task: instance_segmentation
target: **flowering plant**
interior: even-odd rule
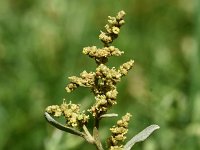
[[[100,139],[99,130],[99,122],[104,118],[110,118],[118,116],[118,114],[112,113],[108,113],[108,110],[112,108],[112,106],[117,104],[117,97],[118,93],[117,89],[116,84],[121,81],[121,78],[127,75],[129,70],[133,67],[134,61],[130,60],[126,62],[117,68],[109,68],[106,64],[109,57],[114,56],[121,56],[124,52],[115,47],[110,44],[119,36],[121,26],[125,23],[124,19],[125,13],[124,11],[119,11],[115,17],[108,16],[108,22],[105,26],[105,32],[101,31],[99,38],[104,44],[104,48],[98,48],[95,46],[87,47],[83,48],[83,54],[87,55],[95,60],[97,67],[94,72],[88,72],[84,70],[79,77],[75,76],[69,77],[70,83],[66,87],[66,91],[70,93],[79,87],[86,87],[90,89],[94,95],[95,101],[93,105],[86,111],[81,111],[80,109],[81,105],[77,104],[73,104],[71,101],[68,103],[64,100],[61,105],[56,105],[48,106],[45,111],[45,117],[48,122],[55,127],[63,131],[79,136],[83,138],[89,143],[95,145],[97,150],[104,150]],[[135,136],[131,140],[124,144],[124,140],[126,139],[126,134],[128,131],[128,125],[131,115],[130,113],[126,113],[121,119],[117,121],[116,125],[110,128],[111,134],[107,141],[107,148],[111,150],[130,150],[135,143],[145,140],[153,131],[160,127],[157,125],[151,125]],[[90,120],[90,116],[94,118],[93,134],[91,134],[87,128],[87,124]],[[64,117],[67,123],[64,125],[56,121],[52,116],[57,117]],[[92,115],[88,115],[86,112],[90,113]]]

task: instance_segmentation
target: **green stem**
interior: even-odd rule
[[[99,118],[100,117],[96,118],[95,119],[94,128],[95,126],[98,130],[99,126]]]

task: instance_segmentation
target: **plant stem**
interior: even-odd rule
[[[94,127],[96,127],[98,130],[99,126],[99,118],[95,118]]]

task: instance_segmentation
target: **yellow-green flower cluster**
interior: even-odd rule
[[[120,31],[120,28],[125,22],[123,18],[125,16],[125,12],[124,11],[120,11],[120,13],[119,11],[116,17],[114,17],[108,16],[108,24],[105,25],[106,32],[101,31],[100,36],[99,34],[99,38],[105,45],[109,45],[107,44],[112,43],[115,38],[117,38]]]
[[[102,79],[103,83],[105,82],[109,82],[109,80],[111,80],[110,82],[115,82],[115,83],[119,81],[120,81],[121,76],[120,72],[117,71],[114,67],[112,68],[111,69],[106,66],[107,65],[102,64],[100,65],[96,68],[96,72],[97,78]]]
[[[83,50],[83,54],[88,55],[92,58],[96,58],[94,59],[104,57],[116,56],[119,56],[125,52],[119,50],[119,49],[114,47],[114,46],[105,47],[100,49],[95,46],[91,46],[93,47],[85,47]]]
[[[115,16],[117,17],[108,17],[108,24],[105,25],[106,32],[101,32],[100,37],[99,35],[100,40],[104,43],[104,47],[102,48],[98,48],[95,46],[87,47],[83,48],[83,54],[87,55],[95,60],[98,66],[97,67],[95,72],[89,72],[83,71],[80,75],[80,77],[75,76],[69,77],[70,82],[67,86],[66,88],[67,92],[70,92],[74,90],[79,86],[92,88],[91,89],[95,96],[95,103],[89,110],[92,114],[94,117],[98,118],[102,115],[106,113],[109,108],[113,105],[117,103],[116,101],[118,92],[117,91],[116,84],[120,81],[123,76],[127,75],[128,71],[132,68],[134,62],[135,61],[131,60],[123,64],[117,70],[115,67],[111,68],[107,67],[105,63],[107,62],[109,57],[114,56],[119,56],[123,54],[124,52],[113,46],[109,45],[118,35],[120,31],[120,27],[125,23],[123,19],[125,15],[125,11],[121,11]]]
[[[109,150],[124,150],[123,147],[124,146],[111,146]]]
[[[95,103],[89,110],[92,114],[94,116],[98,117],[103,114],[106,113],[109,108],[113,105],[117,103],[116,101],[118,92],[117,91],[116,87],[116,83],[120,81],[123,76],[127,75],[128,71],[132,68],[134,62],[135,61],[131,60],[119,66],[119,69],[114,68],[114,67],[110,69],[105,64],[101,64],[96,68],[96,72],[88,72],[84,71],[80,74],[80,78],[75,76],[69,77],[70,83],[68,84],[66,88],[67,92],[70,92],[74,90],[78,87],[80,86],[87,87],[91,88],[92,92],[95,94],[95,98],[96,102]]]
[[[111,129],[110,127],[110,130],[112,133],[111,137],[108,139],[108,143],[110,146],[110,150],[115,150],[119,149],[123,147],[121,144],[126,138],[125,134],[128,132],[128,125],[131,115],[132,114],[128,113],[126,115],[122,117],[122,119],[117,121],[117,125],[112,127]]]
[[[55,105],[51,105],[53,106],[48,106],[45,111],[52,115],[54,115],[56,117],[60,117],[62,115],[62,111],[60,107],[61,106]]]
[[[96,96],[95,97],[96,102],[89,110],[92,114],[93,116],[97,117],[101,115],[106,113],[107,111],[112,105],[117,104],[117,100],[116,102],[118,92],[117,91],[116,83],[120,81],[122,76],[126,75],[128,71],[132,68],[133,64],[133,62],[131,59],[129,62],[125,63],[117,70],[114,67],[110,69],[106,65],[102,64],[100,64],[96,69],[96,78],[98,82],[98,87],[97,85],[94,89],[93,87],[93,92],[94,92]]]
[[[119,69],[119,73],[123,76],[127,75],[128,72],[133,66],[134,61],[132,60],[129,61],[121,65]]]
[[[72,91],[78,87],[80,86],[85,87],[93,87],[94,85],[95,77],[95,73],[93,72],[89,72],[89,73],[85,71],[84,70],[81,74],[80,72],[80,77],[74,76],[72,76],[68,78],[70,81],[70,82],[65,89],[66,89],[67,92],[71,92]]]
[[[108,92],[107,93],[106,95],[102,94],[102,95],[99,94],[96,96],[95,97],[96,102],[95,103],[89,110],[89,112],[91,112],[93,116],[98,118],[99,117],[107,112],[107,111],[112,105],[116,104],[116,99],[118,92],[115,90],[117,89],[113,90]],[[114,94],[110,96],[109,93],[112,94],[110,93]]]
[[[81,127],[88,122],[89,116],[84,114],[84,110],[83,112],[80,112],[80,105],[74,104],[71,103],[71,101],[68,105],[66,102],[62,102],[64,103],[60,105],[62,106],[55,105],[49,106],[46,108],[46,112],[50,114],[56,116],[54,117],[59,117],[63,115],[65,117],[66,121],[66,125],[69,127]]]

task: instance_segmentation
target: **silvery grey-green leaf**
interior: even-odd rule
[[[136,135],[130,140],[125,144],[124,149],[125,150],[130,150],[135,143],[143,141],[147,138],[156,130],[160,128],[158,125],[151,125],[149,126],[142,131]]]

